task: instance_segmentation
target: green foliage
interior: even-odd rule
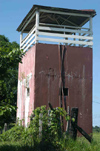
[[[93,131],[96,132],[100,132],[100,127],[99,126],[95,126],[94,128],[93,126]]]
[[[17,88],[18,70],[18,63],[22,61],[21,60],[24,54],[22,50],[19,49],[19,44],[18,44],[15,42],[9,42],[8,38],[2,35],[0,35],[0,127],[2,128],[4,125],[4,123],[9,123],[15,121],[16,106],[17,96]]]
[[[5,141],[17,141],[21,139],[22,134],[24,130],[24,128],[21,124],[20,126],[17,124],[9,130],[5,132],[4,131],[2,135],[1,133],[0,140],[0,141],[4,142]]]
[[[61,128],[62,124],[60,122],[60,116],[62,116],[66,117],[67,115],[66,111],[62,108],[58,107],[56,110],[56,108],[50,111],[50,113],[48,116],[48,109],[47,111],[46,106],[42,106],[37,108],[36,108],[31,116],[31,119],[33,116],[33,120],[31,120],[30,124],[23,134],[22,139],[22,140],[25,144],[26,145],[30,145],[30,144],[36,148],[41,148],[41,150],[46,151],[44,150],[55,149],[59,150],[59,146],[61,149],[61,144],[59,144],[59,140],[64,138]],[[39,132],[39,120],[43,121],[42,122],[42,132]],[[48,148],[49,146],[49,149]]]
[[[17,141],[13,142],[1,142],[0,145],[0,151],[40,151],[38,150],[33,150],[35,149],[31,146],[23,144],[22,143],[21,141]]]
[[[40,150],[40,149],[44,151],[51,150],[49,151],[53,150],[58,151],[62,148],[63,148],[62,143],[61,145],[60,140],[63,140],[66,135],[62,133],[61,126],[62,128],[62,124],[60,122],[60,116],[66,117],[67,115],[66,111],[62,108],[58,107],[56,110],[56,108],[52,110],[51,111],[49,115],[48,116],[48,111],[46,108],[46,106],[42,106],[37,108],[32,112],[31,118],[33,118],[30,123],[28,127],[26,128],[25,128],[20,124],[24,121],[18,123],[21,123],[14,126],[14,127],[0,135],[0,141],[4,142],[5,141],[19,141],[26,146],[30,146],[34,148],[34,150]],[[40,134],[39,129],[39,120],[42,120],[42,131]],[[39,115],[41,114],[42,116]]]
[[[93,135],[93,139],[92,143],[89,143],[84,137],[78,138],[77,137],[77,141],[71,140],[73,139],[68,139],[67,144],[65,145],[68,151],[81,151],[79,150],[84,151],[100,151],[100,139],[99,140],[98,138],[97,140],[97,135],[94,133]],[[98,133],[98,135],[99,137],[100,138],[100,137],[100,133]]]
[[[34,110],[31,116],[31,120],[32,119],[28,127],[26,128],[25,129],[22,125],[23,121],[19,121],[14,127],[0,135],[0,151],[34,151],[79,151],[100,151],[100,133],[94,133],[93,138],[93,140],[91,144],[84,138],[83,137],[79,138],[75,141],[70,138],[66,133],[61,130],[62,125],[60,122],[60,116],[66,117],[66,119],[69,118],[67,115],[66,111],[62,108],[55,108],[52,110],[51,111],[49,115],[48,116],[48,111],[45,106],[41,106]],[[39,129],[39,120],[42,120],[42,131],[40,134]]]

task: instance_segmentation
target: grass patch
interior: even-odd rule
[[[22,143],[18,141],[19,142],[6,142],[8,141],[0,143],[0,151],[33,151],[33,147],[32,147],[28,145],[22,144]]]
[[[92,143],[90,143],[83,137],[79,138],[81,137],[77,138],[77,140],[76,141],[70,140],[68,142],[67,150],[70,151],[100,151],[100,133],[93,133],[93,139]]]
[[[76,138],[78,139],[76,141],[71,140],[73,139],[68,139],[64,141],[65,140],[61,140],[60,139],[59,144],[63,147],[59,148],[59,151],[100,151],[100,133],[94,133],[93,136],[93,142],[90,144],[85,138],[81,137],[82,138]],[[32,146],[28,144],[29,145],[22,143],[24,142],[18,141],[11,141],[13,142],[7,141],[3,141],[5,142],[0,142],[0,151],[46,151],[44,150],[49,151],[58,151],[58,149],[54,148],[52,147],[54,146],[49,146],[49,144],[45,146],[44,143],[41,147],[40,143],[36,143],[38,144],[35,146],[34,145]],[[48,145],[48,149],[47,147]]]

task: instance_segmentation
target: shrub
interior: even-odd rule
[[[1,135],[0,133],[0,141],[16,141],[21,139],[22,134],[24,130],[24,127],[21,125],[16,124],[16,125],[9,130],[5,132],[4,131]]]
[[[20,124],[21,125],[17,124],[14,127],[0,135],[0,141],[21,141],[23,145],[28,146],[35,147],[33,148],[39,150],[37,149],[41,148],[41,151],[43,150],[44,151],[48,149],[46,148],[49,148],[49,150],[55,150],[60,151],[58,150],[62,147],[62,143],[61,145],[60,140],[64,140],[65,135],[62,131],[62,124],[60,121],[60,117],[62,116],[66,118],[67,121],[67,115],[66,111],[62,108],[58,107],[59,108],[55,108],[52,110],[47,110],[45,105],[40,107],[36,108],[33,112],[31,116],[31,119],[33,116],[33,118],[30,123],[28,127],[26,128],[25,128]],[[42,122],[42,130],[43,131],[39,132],[39,120],[43,121]],[[47,113],[50,112],[49,114]],[[45,147],[45,150],[44,149]]]

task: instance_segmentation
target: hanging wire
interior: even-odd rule
[[[100,102],[93,101],[93,103],[95,103],[100,104]]]

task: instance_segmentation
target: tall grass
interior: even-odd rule
[[[82,137],[78,137],[76,141],[72,140],[66,133],[62,133],[61,128],[61,123],[59,123],[59,116],[66,116],[66,113],[63,108],[62,110],[61,108],[55,109],[51,112],[49,116],[48,117],[48,112],[45,107],[43,107],[35,109],[34,112],[34,118],[31,122],[29,126],[26,128],[25,128],[20,124],[15,125],[14,127],[0,135],[0,151],[100,151],[100,133],[94,133],[93,136],[93,140],[91,144],[84,138]],[[39,133],[39,119],[43,120],[42,121],[42,131],[40,136]],[[39,117],[40,113],[44,114],[43,115],[42,118]],[[49,124],[48,126],[48,122],[49,120]]]
[[[77,138],[77,140],[75,141],[71,139],[65,140],[61,140],[60,139],[59,144],[62,144],[62,148],[61,146],[60,151],[100,151],[100,133],[94,133],[93,136],[93,142],[90,144],[85,138],[81,137],[82,138]],[[37,146],[31,146],[31,144],[26,145],[21,141],[3,141],[5,142],[0,142],[0,151],[45,151],[45,149],[48,151],[57,151],[57,149],[55,148],[50,148],[50,146],[48,146],[48,148],[44,148],[43,150],[43,147],[39,146],[39,143],[37,143]]]

